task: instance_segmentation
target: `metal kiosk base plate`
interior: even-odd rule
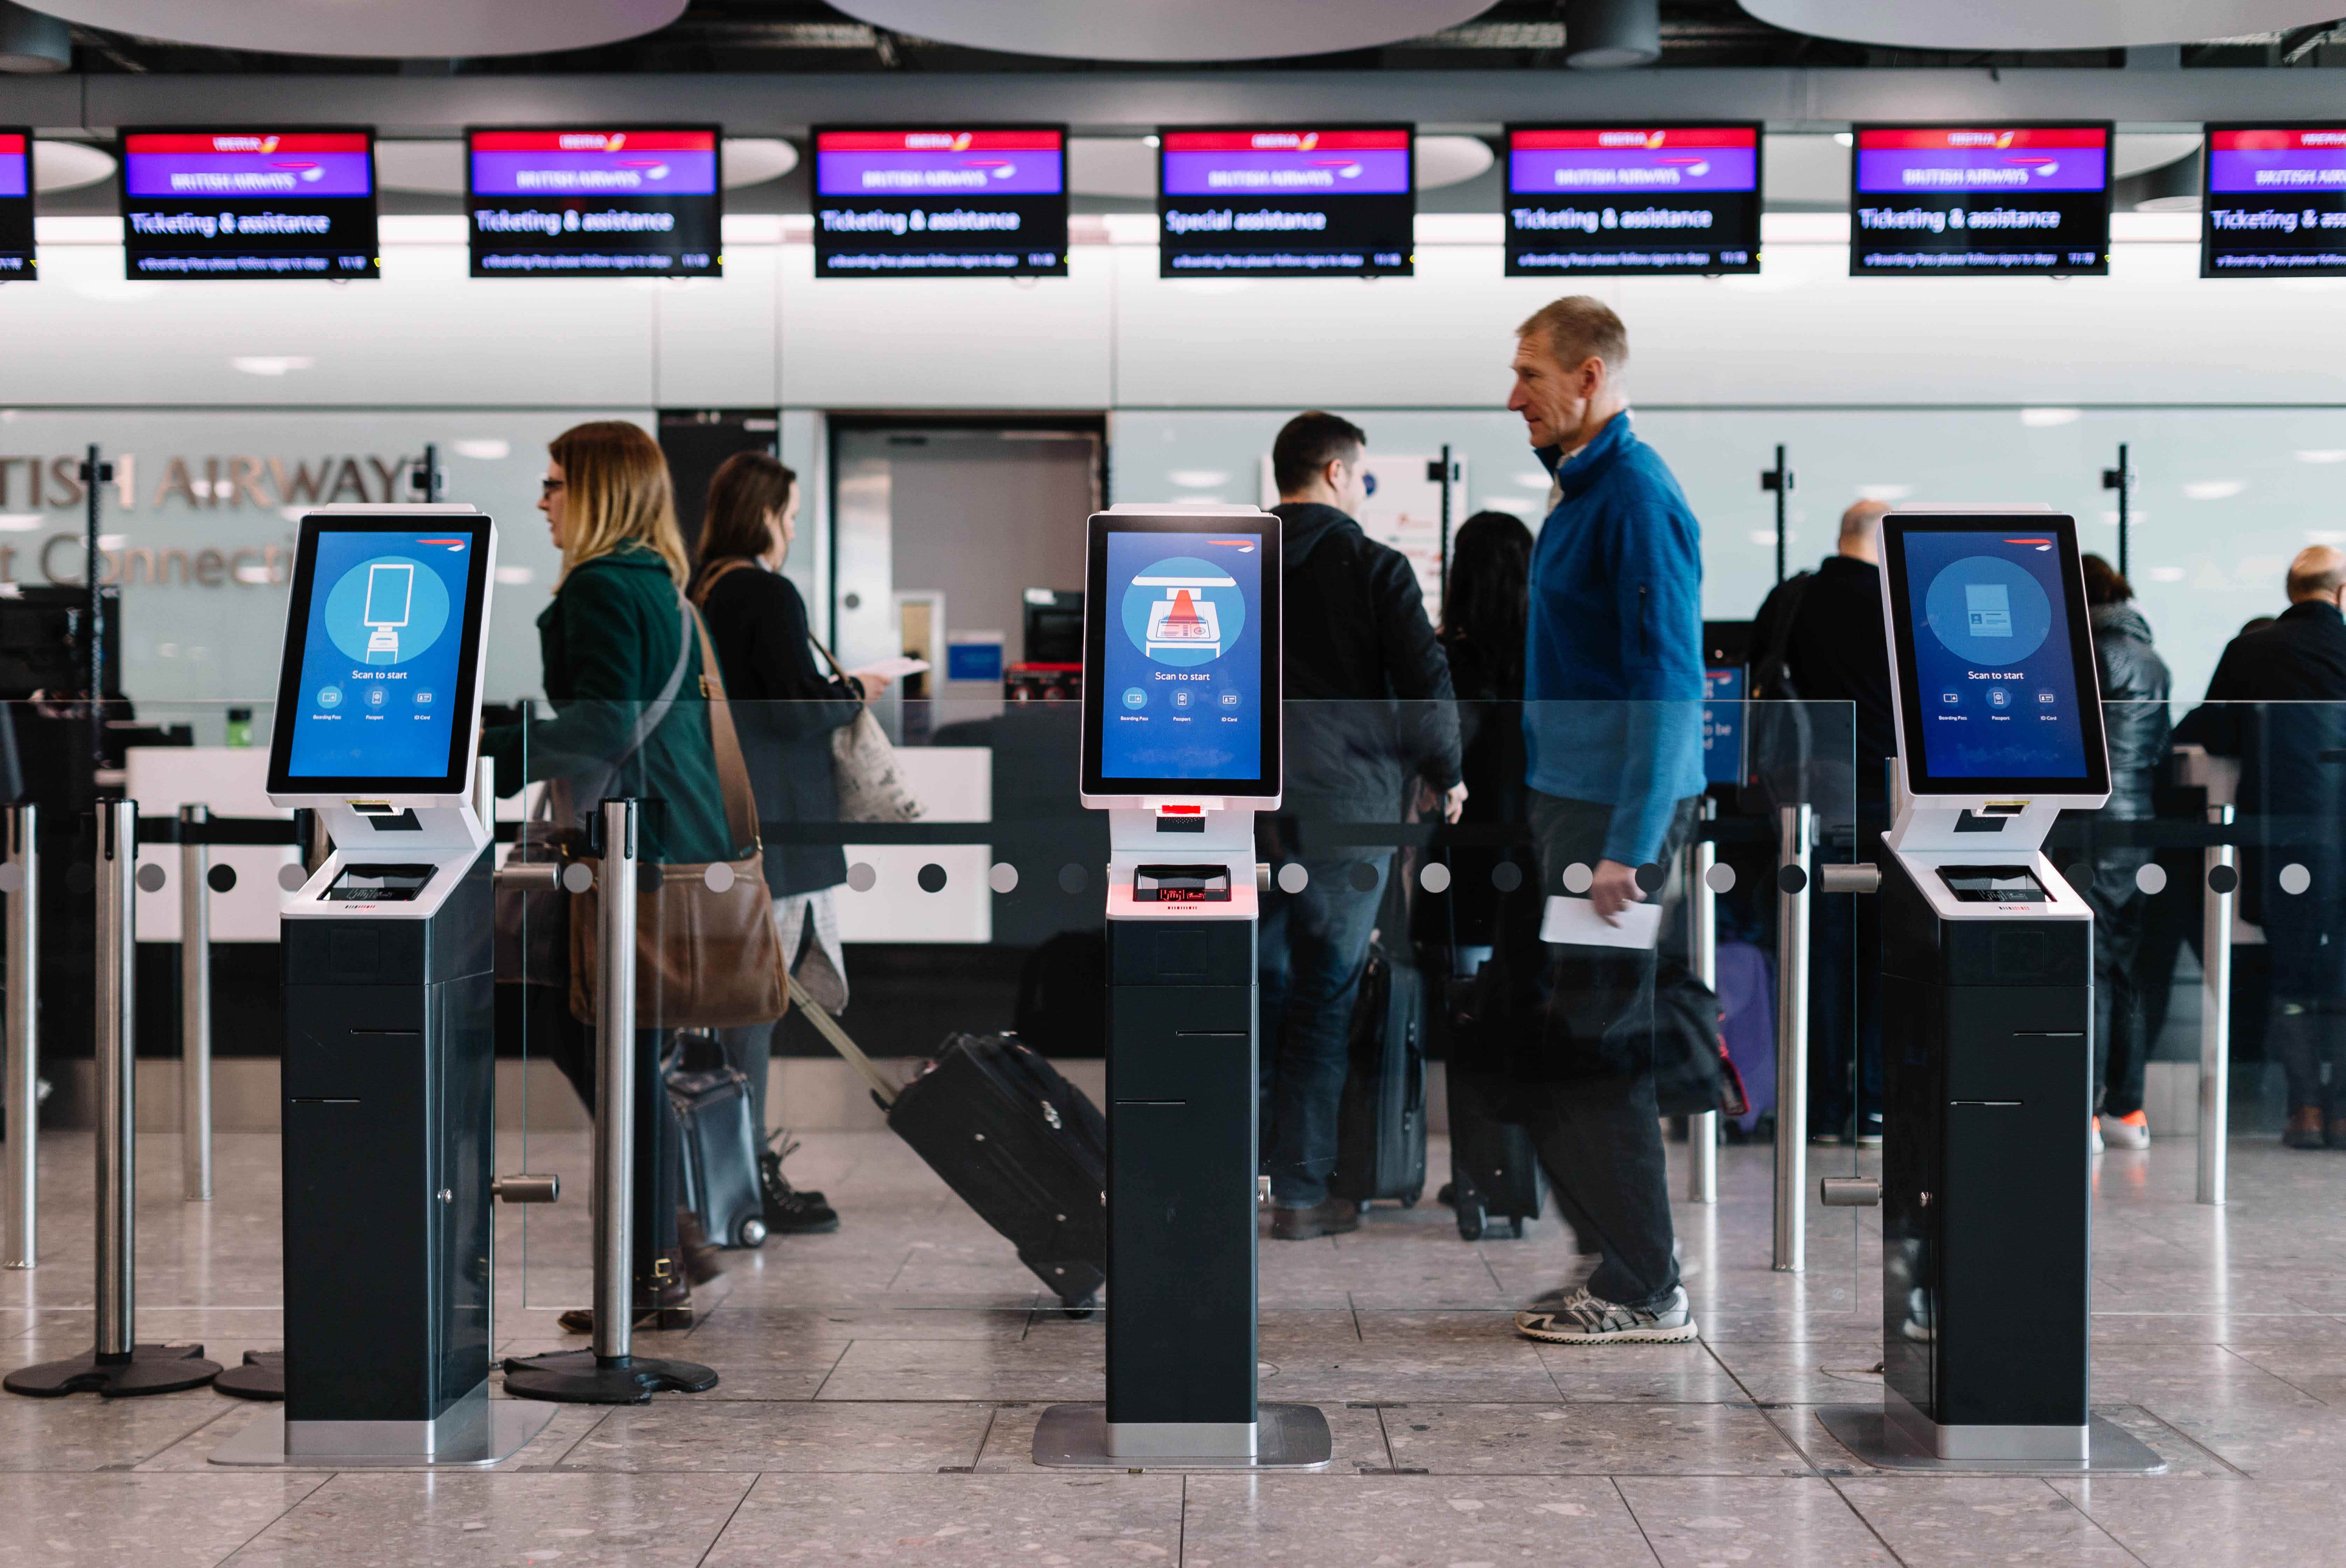
[[[511,1457],[548,1425],[556,1410],[548,1404],[512,1400],[486,1400],[486,1422],[479,1439],[442,1453],[289,1455],[285,1452],[285,1418],[281,1410],[268,1410],[246,1428],[220,1443],[209,1458],[212,1464],[227,1466],[268,1466],[313,1470],[482,1468]]]
[[[2111,1420],[2096,1415],[2089,1420],[2086,1457],[2080,1459],[1947,1459],[1913,1451],[1912,1445],[1889,1424],[1881,1405],[1838,1405],[1820,1408],[1816,1415],[1828,1432],[1862,1462],[1881,1470],[2025,1475],[2096,1474],[2154,1474],[2165,1471],[2168,1463],[2146,1444]]]
[[[1332,1438],[1323,1411],[1311,1405],[1262,1403],[1258,1407],[1257,1452],[1250,1456],[1120,1456],[1108,1453],[1106,1407],[1101,1404],[1070,1404],[1047,1407],[1037,1424],[1031,1453],[1035,1465],[1056,1468],[1177,1471],[1219,1471],[1310,1470],[1325,1468],[1332,1459]]]

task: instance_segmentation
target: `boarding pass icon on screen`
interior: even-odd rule
[[[2011,637],[2014,634],[2007,585],[2001,584],[1972,584],[1965,586],[1968,632],[1974,637]]]
[[[1219,656],[1221,639],[1217,606],[1186,586],[1168,588],[1165,600],[1150,605],[1148,617],[1144,653],[1163,649],[1201,649]]]

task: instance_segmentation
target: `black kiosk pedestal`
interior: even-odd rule
[[[221,1464],[486,1464],[510,1454],[551,1417],[546,1408],[490,1399],[494,1102],[491,798],[485,767],[476,765],[480,680],[496,537],[489,519],[461,504],[326,508],[301,523],[270,767],[271,802],[320,811],[336,849],[284,907],[283,1227],[286,1282],[283,1410],[249,1427],[211,1455]]]
[[[2150,1449],[2089,1410],[2090,1172],[2085,1135],[2091,1113],[2094,912],[2041,850],[2062,808],[2098,809],[2110,789],[2097,683],[2073,519],[2046,514],[1968,514],[1915,513],[1882,519],[1885,614],[1896,693],[1902,791],[1881,870],[1885,1125],[1881,1183],[1827,1181],[1826,1202],[1882,1204],[1884,1404],[1821,1410],[1821,1422],[1861,1458],[1882,1468],[2139,1472],[2165,1468]]]
[[[1111,849],[1107,904],[1109,972],[1107,1403],[1049,1407],[1038,1422],[1032,1451],[1036,1464],[1065,1467],[1213,1469],[1321,1468],[1332,1457],[1325,1415],[1312,1406],[1257,1403],[1257,884],[1253,815],[1278,806],[1281,773],[1280,522],[1252,508],[1138,506],[1096,515],[1089,520],[1082,789],[1085,806],[1110,810]]]

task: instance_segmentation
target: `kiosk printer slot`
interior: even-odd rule
[[[321,508],[301,522],[267,779],[271,803],[319,811],[336,848],[281,911],[284,998],[282,1140],[286,1339],[282,1427],[257,1422],[220,1462],[489,1462],[511,1451],[546,1415],[536,1405],[490,1400],[493,1095],[492,831],[475,756],[495,529],[470,505],[420,504]]]
[[[2089,906],[2042,850],[2062,809],[2097,809],[2109,793],[2108,764],[2075,523],[2066,515],[1912,513],[1882,519],[1884,613],[1892,667],[1902,788],[1882,870],[1884,1045],[1883,1265],[1884,1409],[1872,1420],[1881,1461],[2073,1469],[2156,1468],[2156,1456],[2088,1411],[2089,1173],[2086,1134],[2091,1110],[2094,919]],[[1825,1421],[1862,1454],[1869,1446],[1844,1408]]]
[[[1278,808],[1281,776],[1281,554],[1279,519],[1250,507],[1142,505],[1094,515],[1088,524],[1081,793],[1084,806],[1111,813],[1107,906],[1109,971],[1107,1405],[1052,1407],[1038,1424],[1033,1455],[1043,1465],[1267,1468],[1322,1465],[1331,1457],[1329,1427],[1316,1408],[1257,1404],[1257,876],[1253,816]]]

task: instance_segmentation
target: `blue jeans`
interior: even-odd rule
[[[1392,852],[1387,849],[1359,856],[1301,860],[1309,882],[1300,893],[1272,891],[1263,898],[1259,942],[1262,1168],[1271,1176],[1274,1203],[1282,1207],[1309,1207],[1324,1201],[1336,1159],[1338,1112],[1348,1071],[1351,1023]],[[1353,885],[1354,871],[1366,870],[1375,879],[1366,891]]]

